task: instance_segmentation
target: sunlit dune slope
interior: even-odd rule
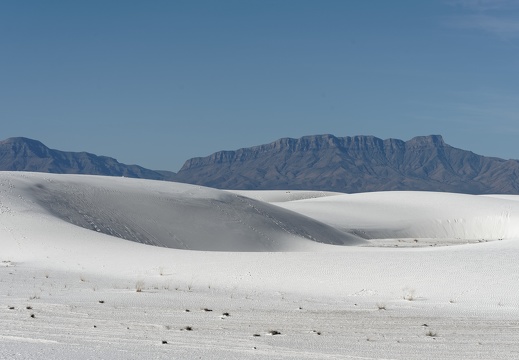
[[[295,211],[346,231],[352,231],[366,238],[437,238],[494,240],[519,237],[519,202],[512,197],[498,197],[429,192],[377,192],[373,193],[348,194],[305,200],[277,203],[281,207]]]

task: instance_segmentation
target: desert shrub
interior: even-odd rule
[[[437,335],[437,333],[431,330],[430,330],[426,332],[426,336],[432,337],[436,337]]]
[[[142,292],[142,291],[144,287],[144,281],[140,280],[138,281],[137,281],[135,286],[136,290],[136,292]]]

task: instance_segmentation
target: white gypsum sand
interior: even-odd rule
[[[0,313],[4,321],[0,333],[0,358],[111,359],[151,358],[156,359],[241,359],[246,358],[275,359],[381,359],[512,359],[519,355],[519,307],[518,226],[519,202],[506,198],[452,194],[403,192],[344,195],[303,192],[292,201],[282,192],[238,192],[255,200],[229,192],[182,184],[121,178],[0,172]],[[484,242],[444,247],[399,248],[365,247],[372,241],[388,241],[397,244],[399,239],[428,240],[430,245],[479,240]]]

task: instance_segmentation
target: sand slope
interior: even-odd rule
[[[22,173],[0,173],[0,316],[5,320],[0,330],[0,358],[109,359],[175,358],[190,359],[360,359],[514,359],[519,353],[519,266],[519,237],[517,233],[517,201],[503,198],[433,193],[382,193],[328,196],[304,200],[290,200],[281,192],[249,194],[278,202],[270,204],[211,189],[144,180]],[[356,231],[364,236],[425,236],[429,237],[462,236],[503,240],[447,247],[401,248],[365,247],[347,232]],[[198,251],[147,245],[145,241],[178,248],[180,242],[165,243],[173,234]],[[343,242],[349,246],[317,243],[311,237],[324,242]],[[221,251],[235,247],[248,252]],[[278,330],[281,335],[269,335],[270,330]],[[305,216],[311,216],[329,224],[318,222]],[[128,242],[119,235],[134,237]]]
[[[289,202],[276,203],[281,207],[295,211],[347,231],[352,231],[366,238],[412,238],[477,239],[492,240],[512,238],[519,238],[519,203],[511,197],[495,197],[433,192],[377,192],[379,193],[350,194]]]
[[[177,183],[91,176],[66,175],[3,173],[0,181],[10,188],[6,195],[23,197],[29,202],[31,210],[49,214],[75,225],[109,235],[146,244],[180,249],[230,251],[294,251],[315,248],[315,242],[344,245],[362,242],[358,238],[303,216],[260,201],[209,188]]]

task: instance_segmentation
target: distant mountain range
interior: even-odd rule
[[[359,192],[401,190],[439,191],[478,194],[519,194],[519,161],[481,156],[465,150],[455,148],[445,143],[440,135],[416,137],[408,141],[393,139],[384,140],[371,136],[337,137],[330,135],[304,136],[300,139],[284,138],[268,144],[231,151],[220,151],[209,156],[187,160],[178,173],[145,169],[139,166],[121,164],[112,158],[85,153],[65,152],[50,149],[38,141],[22,138],[12,138],[0,142],[0,170],[88,174],[131,177],[182,182],[224,189],[287,189],[326,190],[352,193]]]
[[[41,172],[71,174],[84,174],[114,176],[122,176],[160,180],[170,180],[176,173],[164,171],[154,171],[135,165],[125,165],[110,157],[100,156],[85,152],[67,152],[50,149],[40,142],[35,140],[20,137],[6,139],[0,142],[0,170],[5,171],[18,171]]]

